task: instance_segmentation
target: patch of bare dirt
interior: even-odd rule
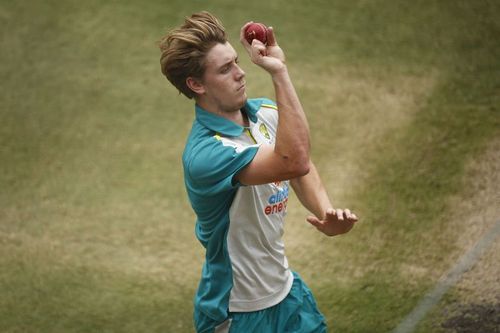
[[[443,328],[459,333],[500,333],[500,303],[495,304],[469,304],[464,306],[459,310],[451,315],[442,325]]]
[[[484,252],[482,256],[474,266],[462,276],[459,282],[455,285],[452,302],[448,301],[441,308],[441,327],[447,332],[479,332],[483,333],[500,332],[500,237],[497,237],[492,246]],[[500,137],[491,142],[488,148],[483,155],[473,159],[469,164],[464,182],[466,196],[453,199],[454,218],[456,230],[460,230],[460,234],[457,238],[457,246],[462,249],[464,253],[469,249],[491,229],[500,219]]]

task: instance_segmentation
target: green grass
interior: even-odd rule
[[[500,6],[492,1],[425,1],[275,2],[257,1],[236,7],[235,2],[135,1],[30,1],[18,2],[0,1],[0,98],[0,332],[191,332],[192,300],[204,255],[194,236],[194,216],[189,207],[183,185],[180,157],[192,118],[192,102],[180,97],[159,72],[159,52],[155,45],[165,31],[181,23],[184,16],[204,8],[221,17],[237,50],[244,54],[236,39],[241,24],[249,20],[260,21],[274,26],[312,127],[313,157],[337,206],[354,208],[363,220],[351,233],[333,240],[320,236],[303,222],[306,213],[293,198],[286,233],[290,263],[309,283],[334,332],[385,332],[396,326],[458,256],[457,235],[467,228],[448,230],[449,198],[464,192],[462,180],[467,162],[480,156],[490,140],[500,137],[500,46],[498,42]],[[272,96],[272,86],[266,74],[254,67],[241,55],[251,96]]]

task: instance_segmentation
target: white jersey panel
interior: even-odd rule
[[[245,311],[255,311],[275,305],[285,298],[291,287],[293,280],[284,251],[283,234],[284,219],[288,197],[288,182],[282,182],[278,185],[273,184],[243,187],[239,189],[230,210],[230,224],[227,238],[228,250],[231,260],[233,276],[233,286],[230,297],[229,309],[234,312]]]
[[[278,303],[286,297],[290,290],[293,282],[293,275],[289,269],[284,250],[284,244],[282,238],[284,231],[284,220],[288,204],[289,184],[288,180],[274,183],[254,186],[244,186],[239,188],[231,206],[229,213],[230,223],[227,238],[227,245],[232,267],[233,283],[229,303],[229,310],[233,312],[242,312],[255,311],[270,307]],[[233,145],[238,151],[246,146],[258,144],[274,144],[278,117],[278,112],[271,108],[262,107],[257,114],[258,119],[256,123],[251,122],[248,135],[237,138],[225,139],[233,141],[223,143],[227,145]]]

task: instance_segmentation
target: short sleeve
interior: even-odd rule
[[[241,185],[233,180],[234,176],[238,172],[252,161],[256,154],[259,146],[256,145],[240,148],[230,145],[225,145],[219,140],[212,138],[209,143],[205,144],[196,151],[191,158],[187,168],[188,176],[191,182],[191,189],[201,195],[211,195],[230,190]]]

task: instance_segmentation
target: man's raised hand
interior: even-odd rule
[[[276,74],[286,69],[285,62],[285,57],[284,53],[277,43],[273,28],[269,27],[267,30],[267,46],[255,38],[250,45],[245,36],[245,30],[252,22],[248,22],[240,29],[240,40],[247,51],[252,61],[253,62],[271,74]]]

